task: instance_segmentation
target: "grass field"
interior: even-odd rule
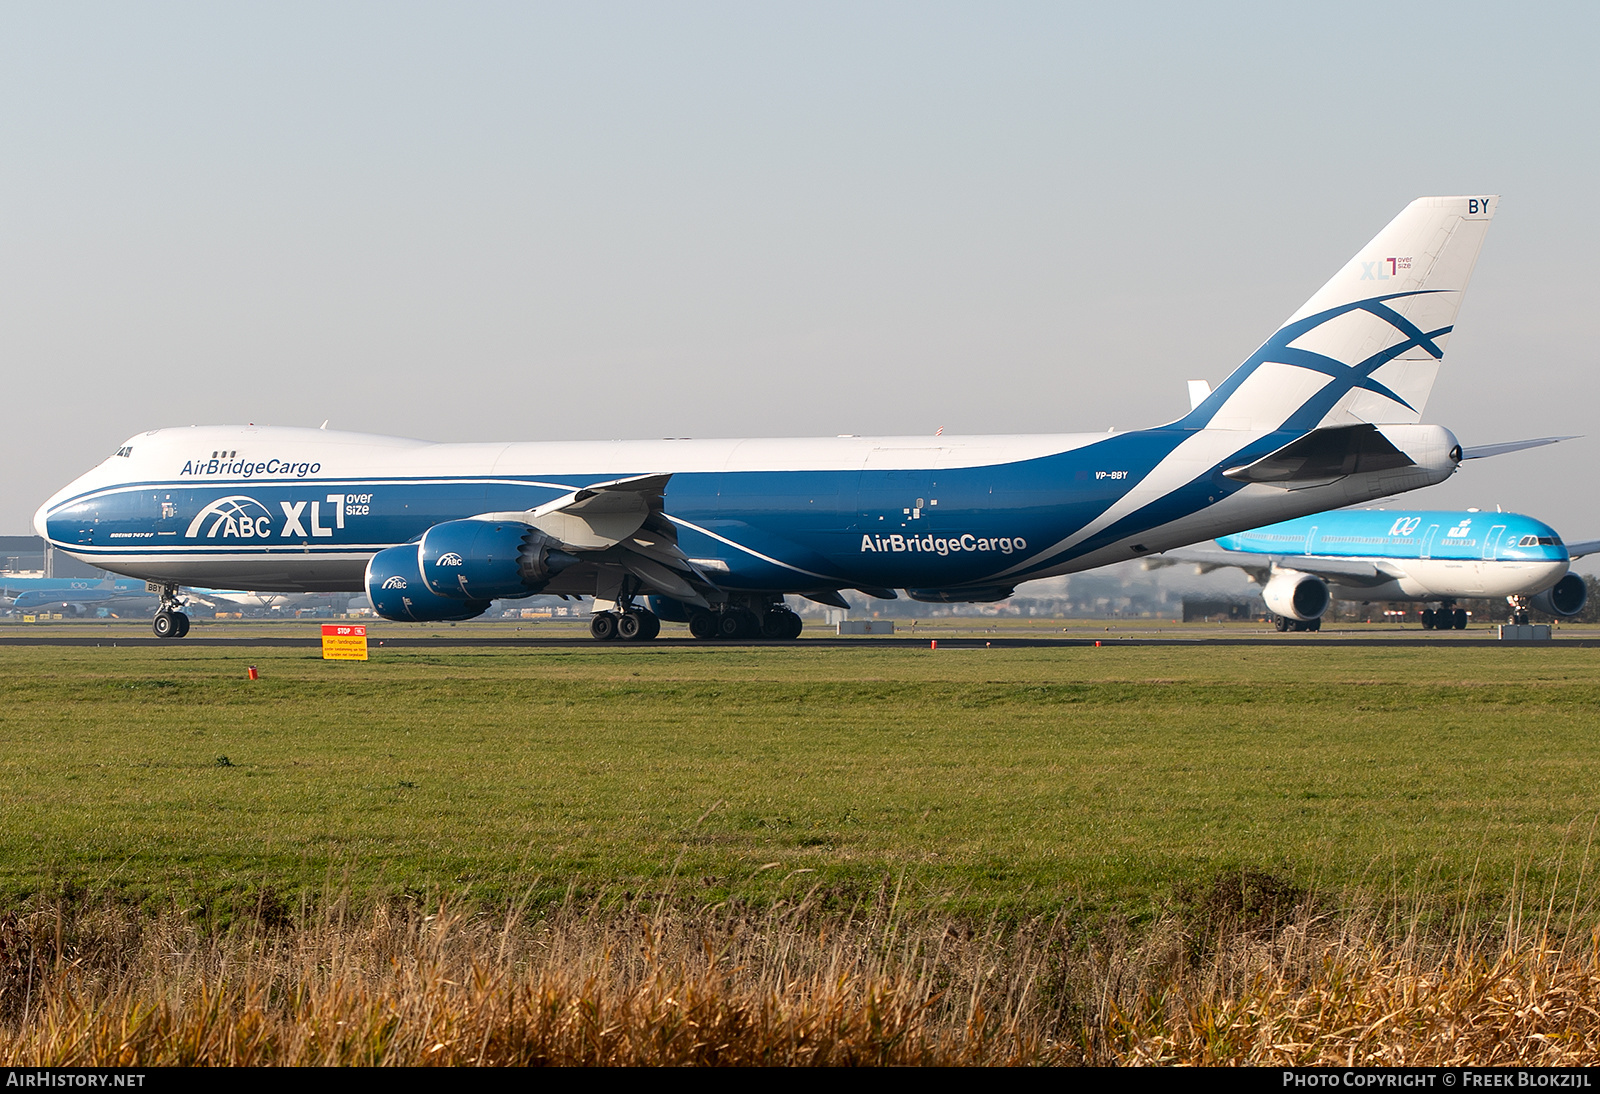
[[[782,649],[378,650],[370,664],[325,663],[301,650],[0,648],[0,900],[64,894],[216,908],[309,892],[449,894],[492,903],[578,891],[626,894],[667,884],[712,902],[732,896],[759,904],[816,887],[845,899],[893,880],[907,899],[957,911],[1027,914],[1070,906],[1143,918],[1222,871],[1261,871],[1314,891],[1418,891],[1452,904],[1472,891],[1489,908],[1514,886],[1575,885],[1600,801],[1600,652],[1544,649]]]

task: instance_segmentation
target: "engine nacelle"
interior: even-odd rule
[[[419,544],[405,544],[381,550],[370,560],[366,572],[366,588],[375,612],[385,619],[404,622],[432,622],[466,620],[482,614],[490,605],[490,601],[440,597],[427,588],[421,576],[418,558]]]
[[[1583,578],[1576,574],[1569,573],[1552,587],[1530,598],[1529,602],[1532,607],[1542,612],[1561,617],[1573,616],[1582,611],[1587,602],[1587,587]]]
[[[1263,590],[1262,596],[1269,610],[1277,615],[1301,622],[1318,619],[1326,612],[1331,600],[1328,585],[1320,577],[1296,571],[1279,569],[1274,573]]]
[[[579,560],[556,547],[556,541],[541,531],[521,522],[465,519],[441,523],[426,530],[417,546],[418,564],[422,581],[432,594],[457,600],[487,600],[528,596],[538,591],[557,573]]]

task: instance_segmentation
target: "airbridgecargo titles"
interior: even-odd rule
[[[423,622],[473,618],[496,599],[545,593],[593,597],[595,638],[647,639],[675,620],[700,637],[794,637],[800,630],[785,594],[843,606],[842,590],[943,602],[1003,599],[1021,582],[1139,557],[1263,524],[1441,483],[1465,460],[1537,442],[1463,450],[1448,429],[1420,421],[1497,199],[1472,196],[1424,198],[1410,204],[1215,389],[1192,380],[1190,413],[1156,428],[1108,434],[446,444],[321,430],[247,426],[159,429],[140,435],[40,506],[34,524],[59,550],[163,588],[157,634],[180,636],[188,629],[178,590],[184,585],[282,591],[366,591],[385,618]]]
[[[987,552],[996,551],[1006,555],[1026,549],[1028,543],[1021,537],[1004,537],[986,538],[967,533],[959,536],[937,537],[930,534],[922,537],[895,534],[888,536],[866,534],[862,536],[861,551],[889,551],[898,552],[911,551],[933,553],[944,556],[954,552]]]
[[[208,460],[186,462],[179,474],[183,477],[212,476],[225,476],[243,479],[266,476],[274,476],[302,478],[317,475],[321,470],[321,463],[273,459],[262,461],[218,459],[213,458]]]

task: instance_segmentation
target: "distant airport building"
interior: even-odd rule
[[[49,547],[42,538],[36,535],[20,536],[0,536],[0,573],[30,573],[48,577],[70,578],[75,577],[103,577],[105,572]]]
[[[1262,618],[1266,613],[1265,605],[1259,597],[1249,600],[1185,597],[1182,602],[1182,619],[1184,623],[1236,621],[1248,621]]]

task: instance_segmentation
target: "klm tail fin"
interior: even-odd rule
[[[1280,329],[1181,423],[1186,426],[1247,430],[1419,422],[1497,201],[1498,196],[1425,197],[1412,202],[1313,296]]]

